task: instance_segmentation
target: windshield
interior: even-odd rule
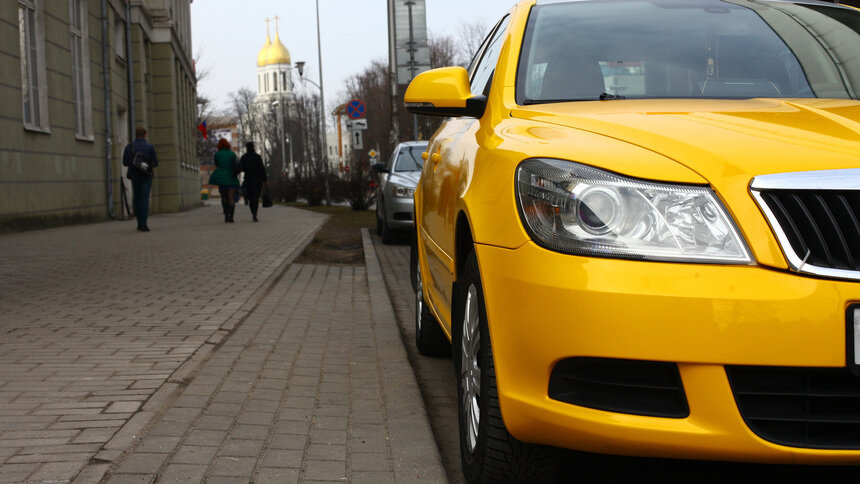
[[[426,145],[413,145],[404,147],[399,151],[393,172],[410,172],[421,171],[423,167],[423,160],[421,156],[426,149]]]
[[[535,6],[531,13],[525,35],[517,79],[517,100],[519,104],[584,100],[648,98],[738,98],[769,97],[858,99],[860,82],[860,12],[843,6],[758,1],[678,0],[622,1],[556,3]]]

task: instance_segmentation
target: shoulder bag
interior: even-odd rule
[[[132,143],[133,158],[131,164],[135,169],[149,176],[153,176],[153,169],[151,164],[149,160],[147,160],[143,154],[135,150]]]

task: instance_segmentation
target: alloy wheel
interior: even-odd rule
[[[480,418],[481,369],[479,363],[480,337],[480,322],[477,289],[473,283],[468,288],[465,302],[464,317],[462,325],[461,354],[461,368],[462,402],[464,419],[462,424],[465,428],[461,430],[466,437],[470,453],[474,453],[477,446]]]
[[[416,270],[416,291],[415,295],[416,299],[416,306],[415,310],[416,314],[416,332],[420,333],[422,326],[422,316],[424,307],[423,296],[423,285],[420,268],[419,264]]]

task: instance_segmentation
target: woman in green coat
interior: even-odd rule
[[[216,168],[209,177],[209,185],[218,185],[225,221],[231,224],[234,220],[235,200],[235,196],[239,188],[239,181],[237,177],[236,164],[236,155],[231,149],[230,143],[225,139],[221,138],[217,146],[218,150],[214,156],[214,161]]]

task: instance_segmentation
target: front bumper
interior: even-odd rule
[[[476,244],[494,353],[502,414],[509,431],[520,440],[594,452],[644,456],[788,463],[860,463],[860,451],[798,448],[774,444],[755,435],[746,425],[738,409],[723,365],[839,367],[846,366],[846,309],[860,300],[860,283],[809,278],[756,266],[729,266],[647,262],[562,255],[528,243],[514,250]],[[677,362],[690,411],[687,418],[663,418],[616,413],[577,406],[550,399],[547,395],[550,372],[559,361],[573,356]]]
[[[414,227],[413,217],[414,205],[413,198],[409,197],[400,198],[389,195],[384,200],[384,208],[386,220],[389,228],[395,230],[408,230]]]

